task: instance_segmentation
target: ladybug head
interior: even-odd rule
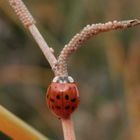
[[[74,83],[74,81],[72,77],[70,76],[62,76],[64,77],[60,76],[56,76],[56,78],[55,76],[52,82],[57,83]]]

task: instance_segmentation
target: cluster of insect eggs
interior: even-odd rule
[[[52,113],[59,118],[69,118],[70,116],[78,106],[80,101],[79,96],[79,92],[76,84],[72,78],[73,77],[67,76],[69,77],[55,77],[49,86],[47,92],[46,96],[47,104]]]

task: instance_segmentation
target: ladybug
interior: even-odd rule
[[[70,116],[78,106],[80,101],[79,96],[79,92],[77,86],[72,77],[68,76],[69,77],[55,77],[49,86],[47,91],[46,98],[47,104],[52,113],[59,118],[69,118]]]

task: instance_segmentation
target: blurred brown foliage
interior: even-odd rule
[[[69,72],[71,75],[79,85],[81,100],[80,106],[73,116],[73,119],[75,123],[76,134],[78,140],[133,140],[140,140],[140,109],[139,105],[140,101],[139,65],[140,53],[140,42],[139,38],[140,34],[140,27],[135,28],[122,31],[115,31],[103,34],[98,36],[84,44],[82,48],[77,51],[70,59],[68,63],[69,67]],[[57,140],[62,137],[61,126],[59,122],[48,110],[45,101],[45,93],[48,85],[51,81],[53,77],[53,74],[48,63],[29,33],[24,29],[12,10],[10,8],[7,0],[1,0],[0,3],[0,82],[0,104],[6,107],[15,114],[46,135],[53,140]],[[62,48],[71,38],[75,34],[87,24],[117,20],[139,18],[140,8],[139,10],[140,0],[135,0],[131,1],[125,0],[63,0],[59,1],[55,0],[23,0],[31,11],[37,22],[38,27],[50,46],[55,50],[56,56]]]

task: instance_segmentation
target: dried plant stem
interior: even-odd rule
[[[35,129],[28,125],[24,122],[11,113],[3,107],[0,104],[0,131],[1,131],[10,137],[15,140],[48,140],[48,138],[47,138],[41,134],[36,130]]]
[[[58,66],[57,64],[58,69],[57,71],[57,75],[61,75],[66,76],[68,75],[67,68],[67,63],[66,61],[70,55],[74,52],[87,40],[95,35],[99,34],[98,33],[110,31],[110,30],[123,29],[130,27],[136,26],[136,25],[140,24],[140,21],[136,19],[132,20],[120,21],[116,21],[110,22],[110,21],[104,24],[105,23],[103,23],[88,25],[79,33],[76,34],[67,45],[65,45],[59,56],[58,61]]]
[[[63,130],[64,136],[64,140],[76,140],[74,131],[73,124],[70,118],[66,119],[61,119]]]
[[[35,20],[34,19],[30,13],[25,5],[22,1],[23,0],[9,0],[9,3],[14,10],[17,15],[18,16],[20,20],[23,24],[25,27],[29,27],[30,25],[35,24]]]
[[[54,72],[55,73],[56,73],[55,70],[55,65],[57,62],[56,58],[55,57],[51,51],[51,50],[46,42],[40,33],[35,24],[35,21],[25,5],[22,1],[23,0],[9,0],[9,2],[11,6],[21,21],[25,27],[29,29],[29,30],[33,36],[35,40],[39,46],[43,53],[46,58],[50,64],[51,67]]]
[[[55,74],[55,65],[57,62],[57,61],[55,57],[52,53],[51,50],[44,39],[35,25],[34,24],[30,26],[29,25],[29,30],[34,38],[38,45],[42,51],[44,55],[50,64],[52,68],[52,69],[54,72]]]

